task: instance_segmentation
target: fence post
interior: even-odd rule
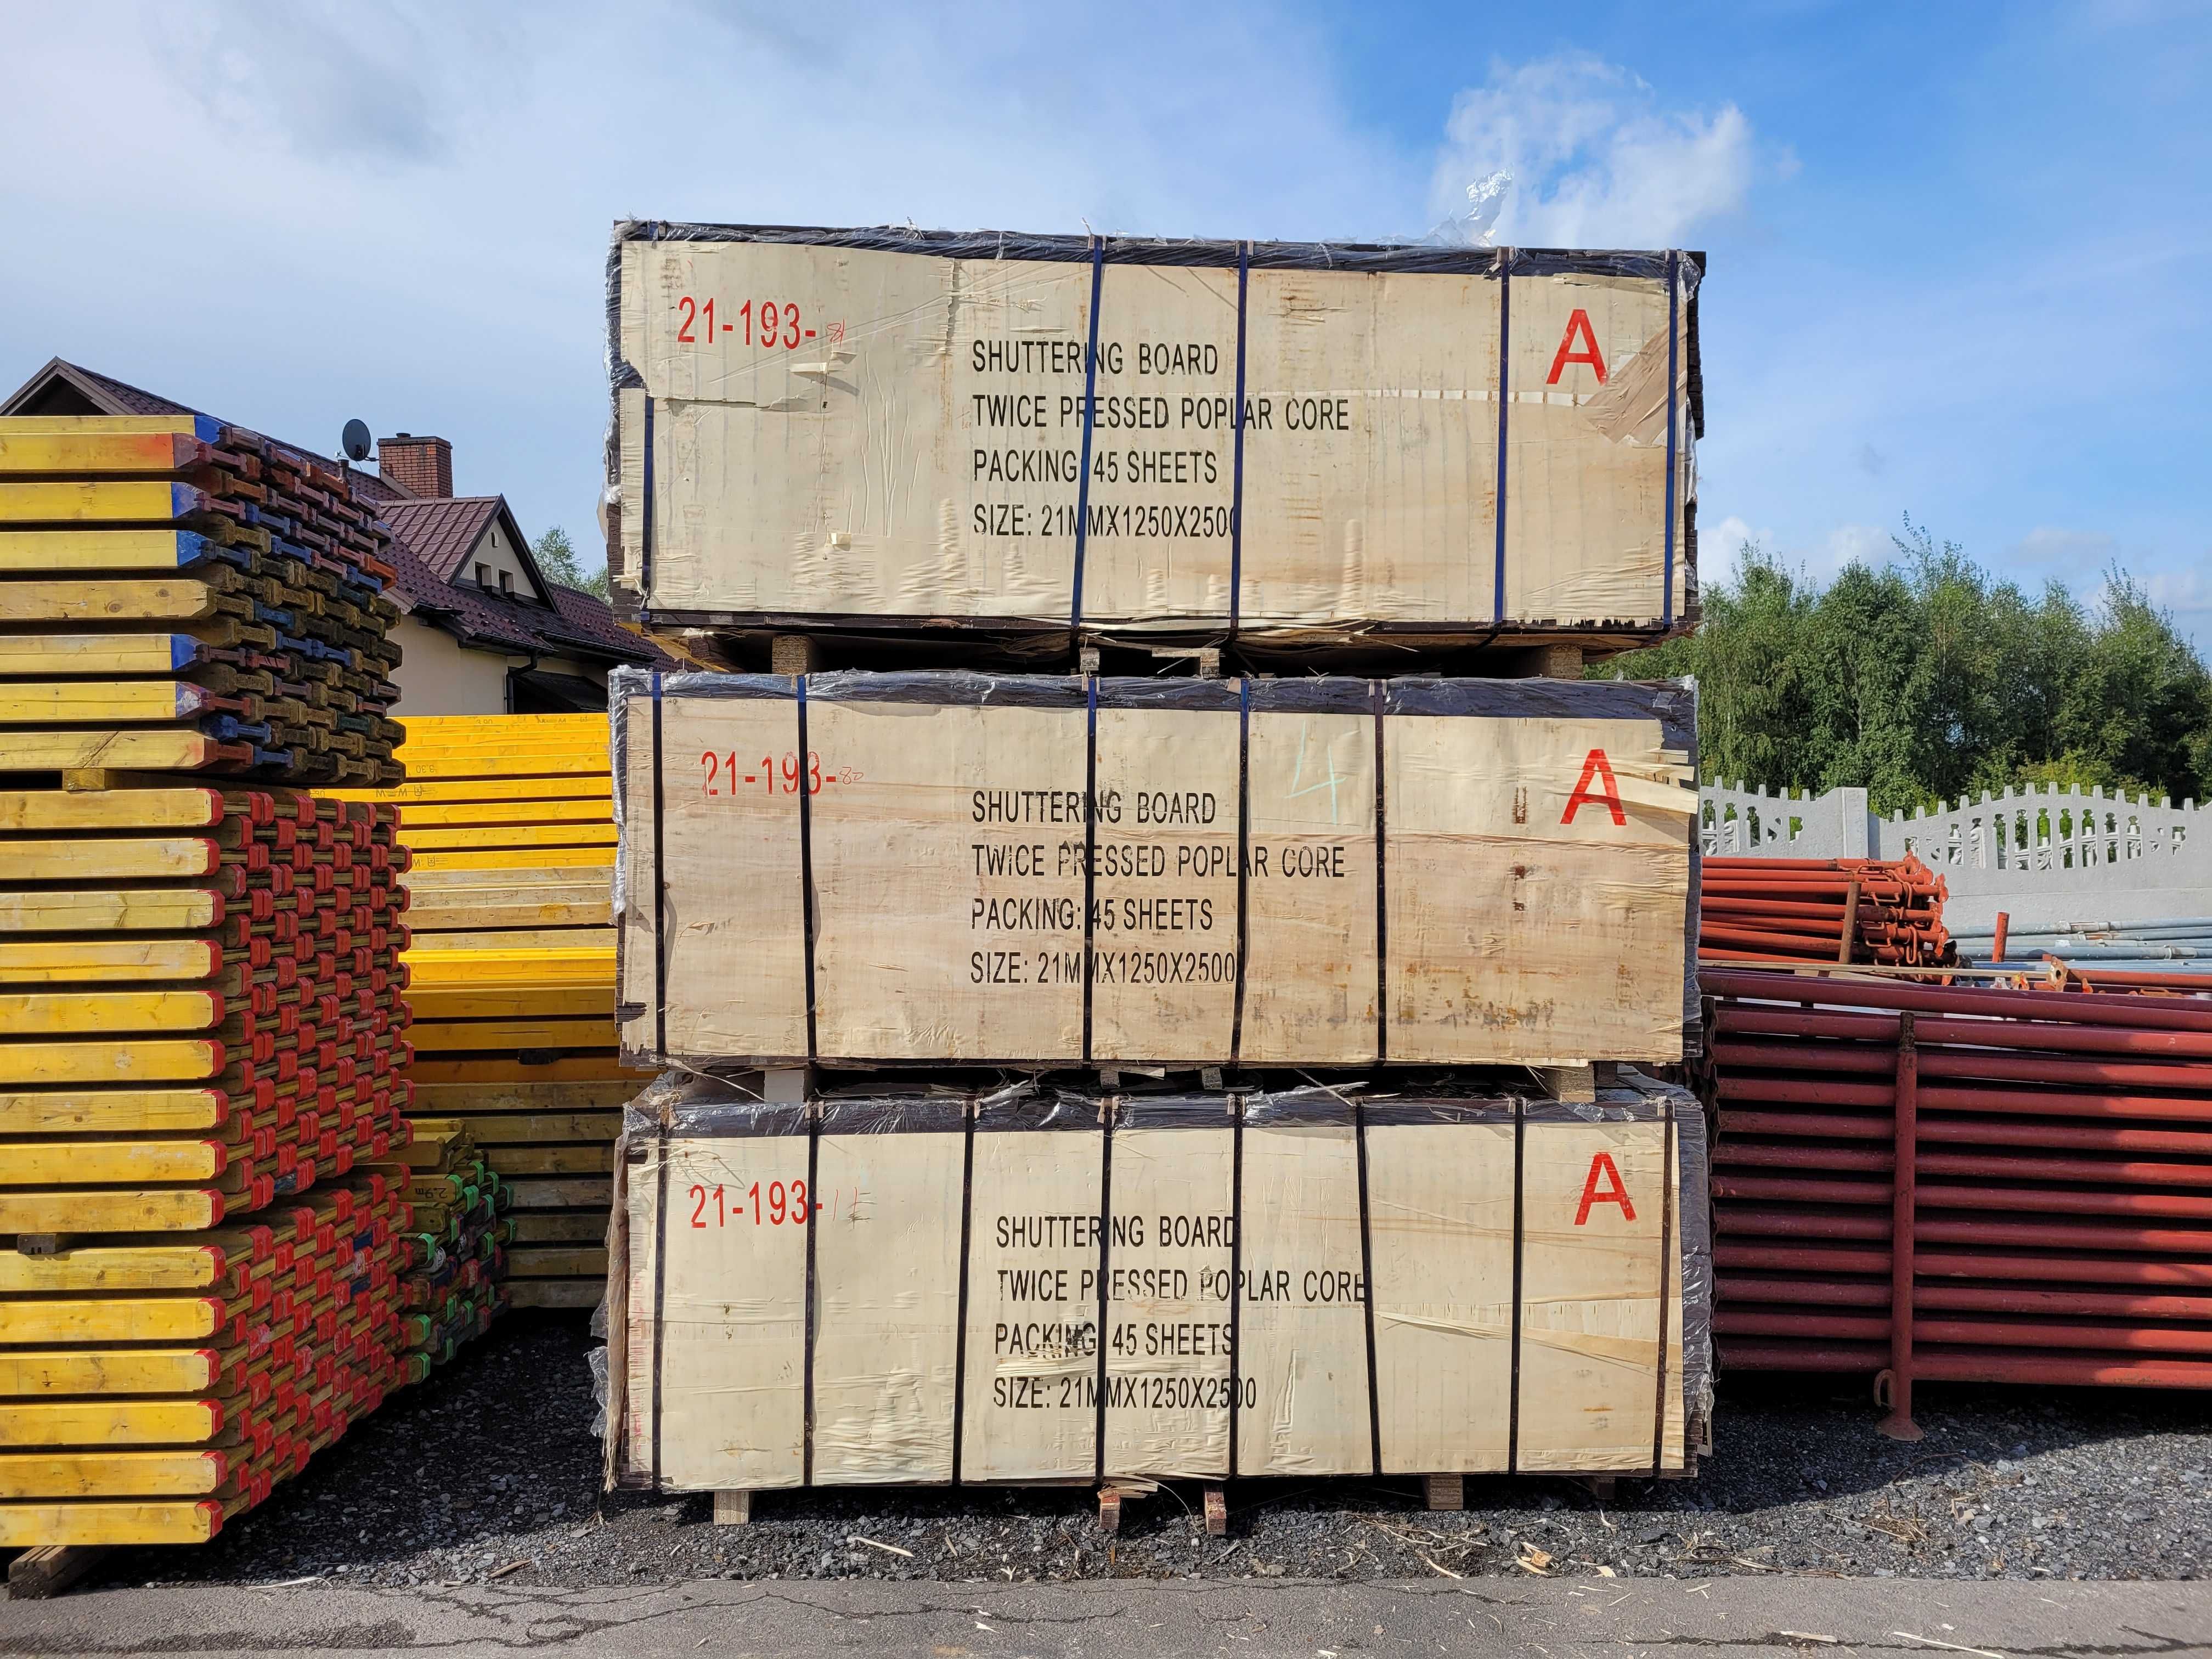
[[[1894,1079],[1890,1368],[1876,1380],[1878,1395],[1886,1382],[1889,1413],[1877,1427],[1880,1433],[1894,1440],[1917,1442],[1924,1437],[1912,1418],[1917,1146],[1917,1052],[1914,1014],[1900,1012]]]

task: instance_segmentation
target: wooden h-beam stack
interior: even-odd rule
[[[413,1264],[401,1168],[375,1165],[407,1148],[404,865],[392,809],[303,793],[305,782],[395,781],[392,624],[381,527],[324,464],[200,417],[0,420],[0,1545],[45,1547],[204,1540],[375,1405],[397,1378],[399,1275]]]
[[[395,806],[413,862],[409,876],[416,1110],[465,1126],[513,1194],[507,1295],[514,1307],[593,1307],[603,1292],[611,1147],[623,1105],[651,1077],[617,1064],[611,893],[616,836],[611,813],[608,725],[601,714],[428,718],[407,720],[404,750],[410,781],[375,797]]]
[[[0,770],[33,772],[94,768],[253,775],[294,783],[395,781],[392,627],[398,611],[381,590],[392,576],[375,518],[321,462],[201,416],[10,418],[0,426]]]
[[[415,1265],[401,1282],[402,1330],[401,1381],[414,1383],[453,1358],[463,1343],[484,1331],[507,1304],[504,1281],[511,1223],[500,1218],[511,1205],[512,1193],[489,1165],[465,1123],[417,1118],[413,1139],[400,1155],[404,1168],[392,1172],[405,1192],[412,1214],[410,1236]]]

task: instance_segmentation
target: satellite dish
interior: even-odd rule
[[[342,446],[344,454],[354,462],[364,462],[369,456],[372,441],[370,430],[362,420],[356,418],[346,422],[342,432]]]

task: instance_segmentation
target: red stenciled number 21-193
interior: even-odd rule
[[[718,324],[716,299],[701,301],[687,294],[678,298],[678,342],[689,344],[710,344],[725,334],[738,336],[741,344],[793,350],[817,336],[815,329],[803,326],[802,312],[799,302],[748,299],[733,312],[726,304],[720,307],[720,319]]]

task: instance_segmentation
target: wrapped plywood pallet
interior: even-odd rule
[[[986,633],[1058,653],[1084,637],[1237,635],[1288,646],[1386,636],[1403,644],[1649,643],[1694,620],[1698,255],[808,229],[655,222],[618,224],[609,263],[609,356],[613,380],[609,566],[619,605],[659,626]]]
[[[1677,1060],[1694,1047],[1698,1005],[1687,968],[1694,931],[1694,692],[1684,686],[1609,682],[1289,679],[1151,681],[943,674],[663,677],[625,670],[615,678],[620,970],[617,1017],[628,1058],[702,1068],[828,1064],[1480,1065]]]
[[[1443,1090],[1087,1097],[1012,1088],[985,1097],[945,1091],[763,1104],[725,1083],[671,1075],[632,1109],[618,1160],[609,1315],[609,1480],[680,1490],[1503,1471],[1691,1474],[1710,1425],[1710,1273],[1704,1124],[1693,1097],[1632,1074],[1584,1106]]]

